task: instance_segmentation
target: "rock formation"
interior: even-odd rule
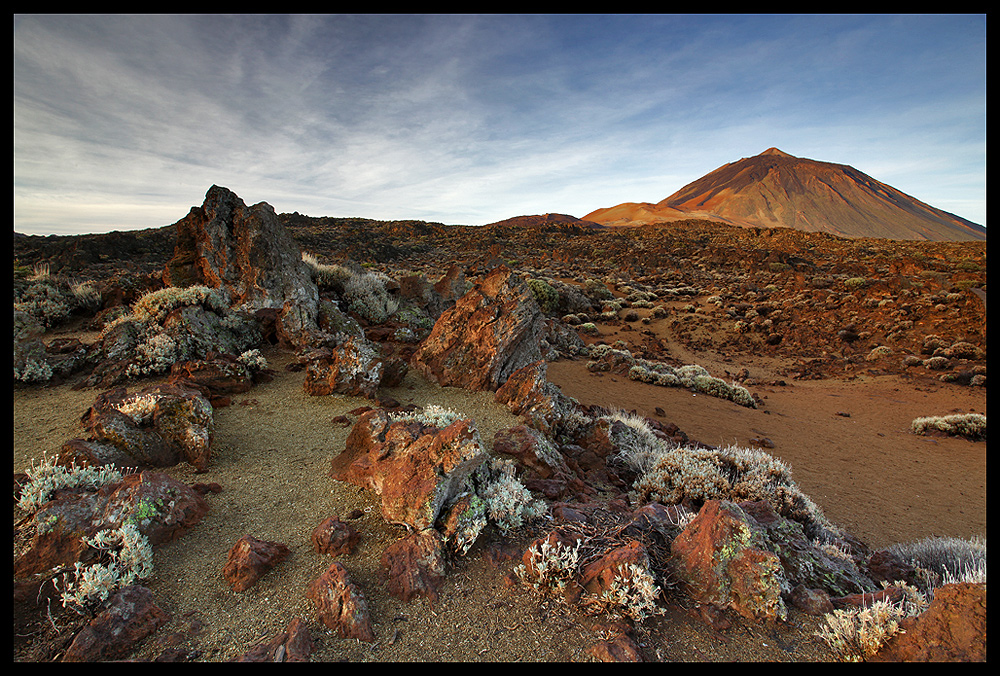
[[[318,342],[319,292],[301,257],[301,249],[281,223],[272,206],[263,202],[248,207],[237,195],[223,187],[211,186],[201,207],[193,207],[187,216],[176,223],[177,242],[173,258],[166,265],[163,276],[165,284],[179,287],[202,285],[227,291],[233,305],[251,312],[267,308],[280,308],[279,327],[281,335],[297,349]]]
[[[413,358],[412,365],[426,377],[444,386],[460,387],[471,390],[496,390],[517,370],[542,358],[540,344],[544,329],[543,315],[529,287],[519,276],[506,267],[497,267],[477,285],[457,301],[455,306],[442,314],[431,333],[422,343]]]

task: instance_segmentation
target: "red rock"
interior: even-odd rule
[[[239,662],[309,662],[313,647],[313,640],[305,621],[300,618],[296,618],[291,621],[286,629],[268,642],[257,645],[235,661]]]
[[[750,619],[766,619],[783,618],[785,610],[780,594],[783,575],[780,562],[777,556],[760,548],[763,544],[759,536],[752,530],[749,518],[737,505],[726,501],[706,500],[697,517],[671,542],[671,554],[676,564],[675,571],[689,594],[698,602],[724,609],[731,609]]]
[[[470,419],[458,419],[442,428],[418,418],[394,418],[384,411],[375,410],[363,414],[349,434],[344,451],[332,461],[330,477],[372,490],[381,496],[383,517],[392,522],[405,523],[420,531],[433,527],[443,508],[468,488],[472,473],[486,461],[487,456],[478,439],[478,433]]]
[[[345,523],[335,516],[331,516],[320,523],[312,533],[311,539],[315,552],[323,554],[329,554],[335,556],[344,556],[350,554],[360,539],[360,534],[349,525]]]
[[[542,358],[540,344],[544,329],[543,315],[528,286],[522,279],[506,267],[498,267],[487,275],[482,282],[460,298],[453,307],[442,314],[429,335],[419,346],[412,360],[412,366],[429,379],[441,385],[459,387],[472,390],[496,390],[517,370]]]
[[[647,570],[649,566],[649,558],[645,547],[639,541],[631,541],[627,545],[613,549],[598,559],[584,566],[580,574],[580,584],[589,592],[593,594],[601,594],[609,589],[617,578],[622,577],[624,569],[631,564]]]
[[[622,633],[612,639],[601,641],[587,650],[588,655],[601,662],[617,663],[622,662],[644,662],[642,654],[637,644],[630,638]]]
[[[214,358],[195,360],[172,364],[169,382],[179,384],[199,390],[206,398],[210,398],[228,394],[239,394],[249,391],[254,385],[249,369],[232,355],[215,355]]]
[[[287,546],[281,543],[260,540],[250,535],[245,535],[236,542],[229,552],[227,562],[222,572],[223,576],[233,591],[241,592],[250,588],[269,570],[289,556],[290,550]]]
[[[507,406],[512,413],[519,415],[532,427],[549,436],[553,436],[562,431],[566,418],[577,411],[578,405],[576,401],[563,394],[560,388],[547,380],[547,362],[539,360],[521,368],[514,372],[496,392],[495,397],[496,401]]]
[[[416,596],[424,596],[432,603],[436,602],[441,584],[445,576],[445,568],[442,538],[435,530],[429,529],[418,532],[414,532],[389,546],[382,555],[381,563],[386,575],[389,593],[406,603]]]
[[[899,623],[903,632],[892,637],[870,661],[879,662],[893,661],[904,662],[985,662],[987,658],[987,593],[985,584],[960,583],[945,585],[935,590],[933,599],[927,609],[918,616],[904,619]]]
[[[372,628],[367,602],[361,590],[352,582],[348,573],[342,564],[335,562],[322,575],[309,585],[306,597],[314,602],[320,622],[344,638],[354,638],[367,642],[374,642],[375,638]]]
[[[334,394],[363,397],[370,399],[375,399],[384,374],[384,363],[376,350],[363,339],[351,337],[338,347],[332,350],[327,357],[310,361],[306,369],[306,376],[303,386],[306,393],[312,396],[322,396]]]
[[[560,474],[566,475],[571,473],[555,445],[542,434],[533,429],[523,425],[496,431],[492,445],[494,453],[512,456],[527,470],[526,476],[532,478],[548,479]]]
[[[118,659],[126,656],[135,648],[137,643],[151,634],[158,628],[170,620],[170,614],[155,605],[152,592],[145,587],[134,585],[121,589],[111,597],[107,607],[76,635],[63,657],[64,662],[94,662]]]

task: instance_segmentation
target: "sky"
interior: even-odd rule
[[[76,234],[143,229],[173,224],[202,202],[212,184],[227,187],[249,205],[265,201],[280,213],[481,225],[520,215],[563,213],[578,217],[625,202],[657,202],[724,164],[776,147],[795,156],[849,165],[933,206],[986,226],[986,15],[381,15],[22,15],[14,15],[14,231],[29,234]]]

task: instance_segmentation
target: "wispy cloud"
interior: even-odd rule
[[[657,201],[718,166],[773,146],[809,158],[848,163],[929,203],[985,223],[985,17],[567,15],[97,16],[15,16],[15,229],[24,232],[80,232],[160,226],[181,218],[212,184],[227,185],[248,202],[267,201],[280,211],[380,218],[416,218],[454,223],[484,223],[520,214],[557,211],[579,215],[624,201]]]

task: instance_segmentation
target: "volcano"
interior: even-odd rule
[[[873,178],[850,166],[795,157],[774,147],[760,154],[726,164],[687,185],[658,203],[627,203],[594,211],[582,218],[609,226],[626,226],[691,219],[714,220],[747,227],[788,228],[811,232],[824,232],[851,238],[867,237],[901,240],[957,241],[986,239],[985,227],[931,206]]]

